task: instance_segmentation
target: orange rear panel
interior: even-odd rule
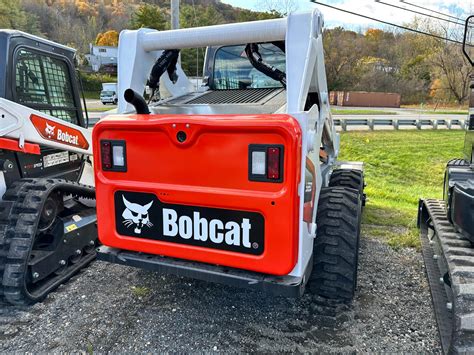
[[[300,181],[301,157],[301,132],[298,122],[289,115],[228,115],[220,116],[135,115],[131,116],[110,116],[96,125],[93,134],[99,240],[107,246],[221,265],[277,275],[288,274],[296,264],[298,244],[299,206],[298,185]],[[249,180],[249,146],[255,144],[282,145],[284,153],[282,182],[258,182]],[[125,140],[126,149],[126,172],[104,171],[101,163],[100,140]],[[132,223],[136,215],[135,210],[143,220],[143,226]],[[176,138],[179,131],[185,132],[186,140],[182,143]],[[229,238],[236,243],[227,244]],[[238,226],[240,231],[232,232]]]

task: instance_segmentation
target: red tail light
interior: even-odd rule
[[[108,141],[101,141],[101,156],[102,166],[103,170],[110,170],[112,167],[112,150],[111,143]]]
[[[125,141],[119,140],[101,140],[100,145],[100,149],[102,166],[102,170],[107,171],[114,171],[123,172],[127,171],[126,164],[126,148]]]
[[[276,147],[271,147],[267,149],[267,178],[273,180],[279,180],[280,178],[280,148]]]
[[[283,157],[284,147],[281,145],[269,145],[251,144],[249,147],[249,180],[253,181],[270,182],[283,182]]]

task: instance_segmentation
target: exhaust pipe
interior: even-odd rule
[[[124,95],[125,100],[129,103],[134,106],[137,113],[138,114],[150,114],[150,111],[146,102],[143,97],[132,89],[131,90],[130,88],[125,90]]]

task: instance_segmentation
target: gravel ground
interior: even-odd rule
[[[194,351],[329,352],[440,352],[440,346],[428,288],[424,273],[421,254],[411,249],[394,251],[381,241],[363,238],[361,244],[358,294],[353,306],[340,310],[337,317],[323,316],[313,297],[307,294],[298,300],[271,297],[265,294],[171,276],[162,276],[149,272],[101,262],[96,262],[66,285],[51,294],[45,302],[25,309],[0,304],[0,352],[24,351],[35,352],[91,351],[106,352]]]

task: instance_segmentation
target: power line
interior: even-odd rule
[[[385,5],[389,6],[406,11],[425,16],[439,20],[444,21],[458,25],[464,26],[463,25],[465,24],[459,22],[446,19],[429,14],[424,13],[419,11],[408,9],[404,7],[392,4],[379,0],[373,0],[376,2]]]
[[[423,10],[428,11],[442,15],[450,18],[455,19],[459,21],[464,22],[464,20],[460,18],[450,15],[451,14],[446,14],[442,12],[437,11],[432,9],[426,8],[422,6],[412,3],[409,2],[405,0],[398,0],[401,2],[410,6],[411,6],[422,9]]]
[[[462,45],[463,43],[452,39],[436,35],[422,31],[389,22],[378,19],[357,13],[347,10],[343,9],[327,4],[319,2],[316,0],[309,0],[316,4],[324,6],[340,11],[364,18],[391,26],[399,28],[404,30],[409,31],[428,36],[446,41]]]

